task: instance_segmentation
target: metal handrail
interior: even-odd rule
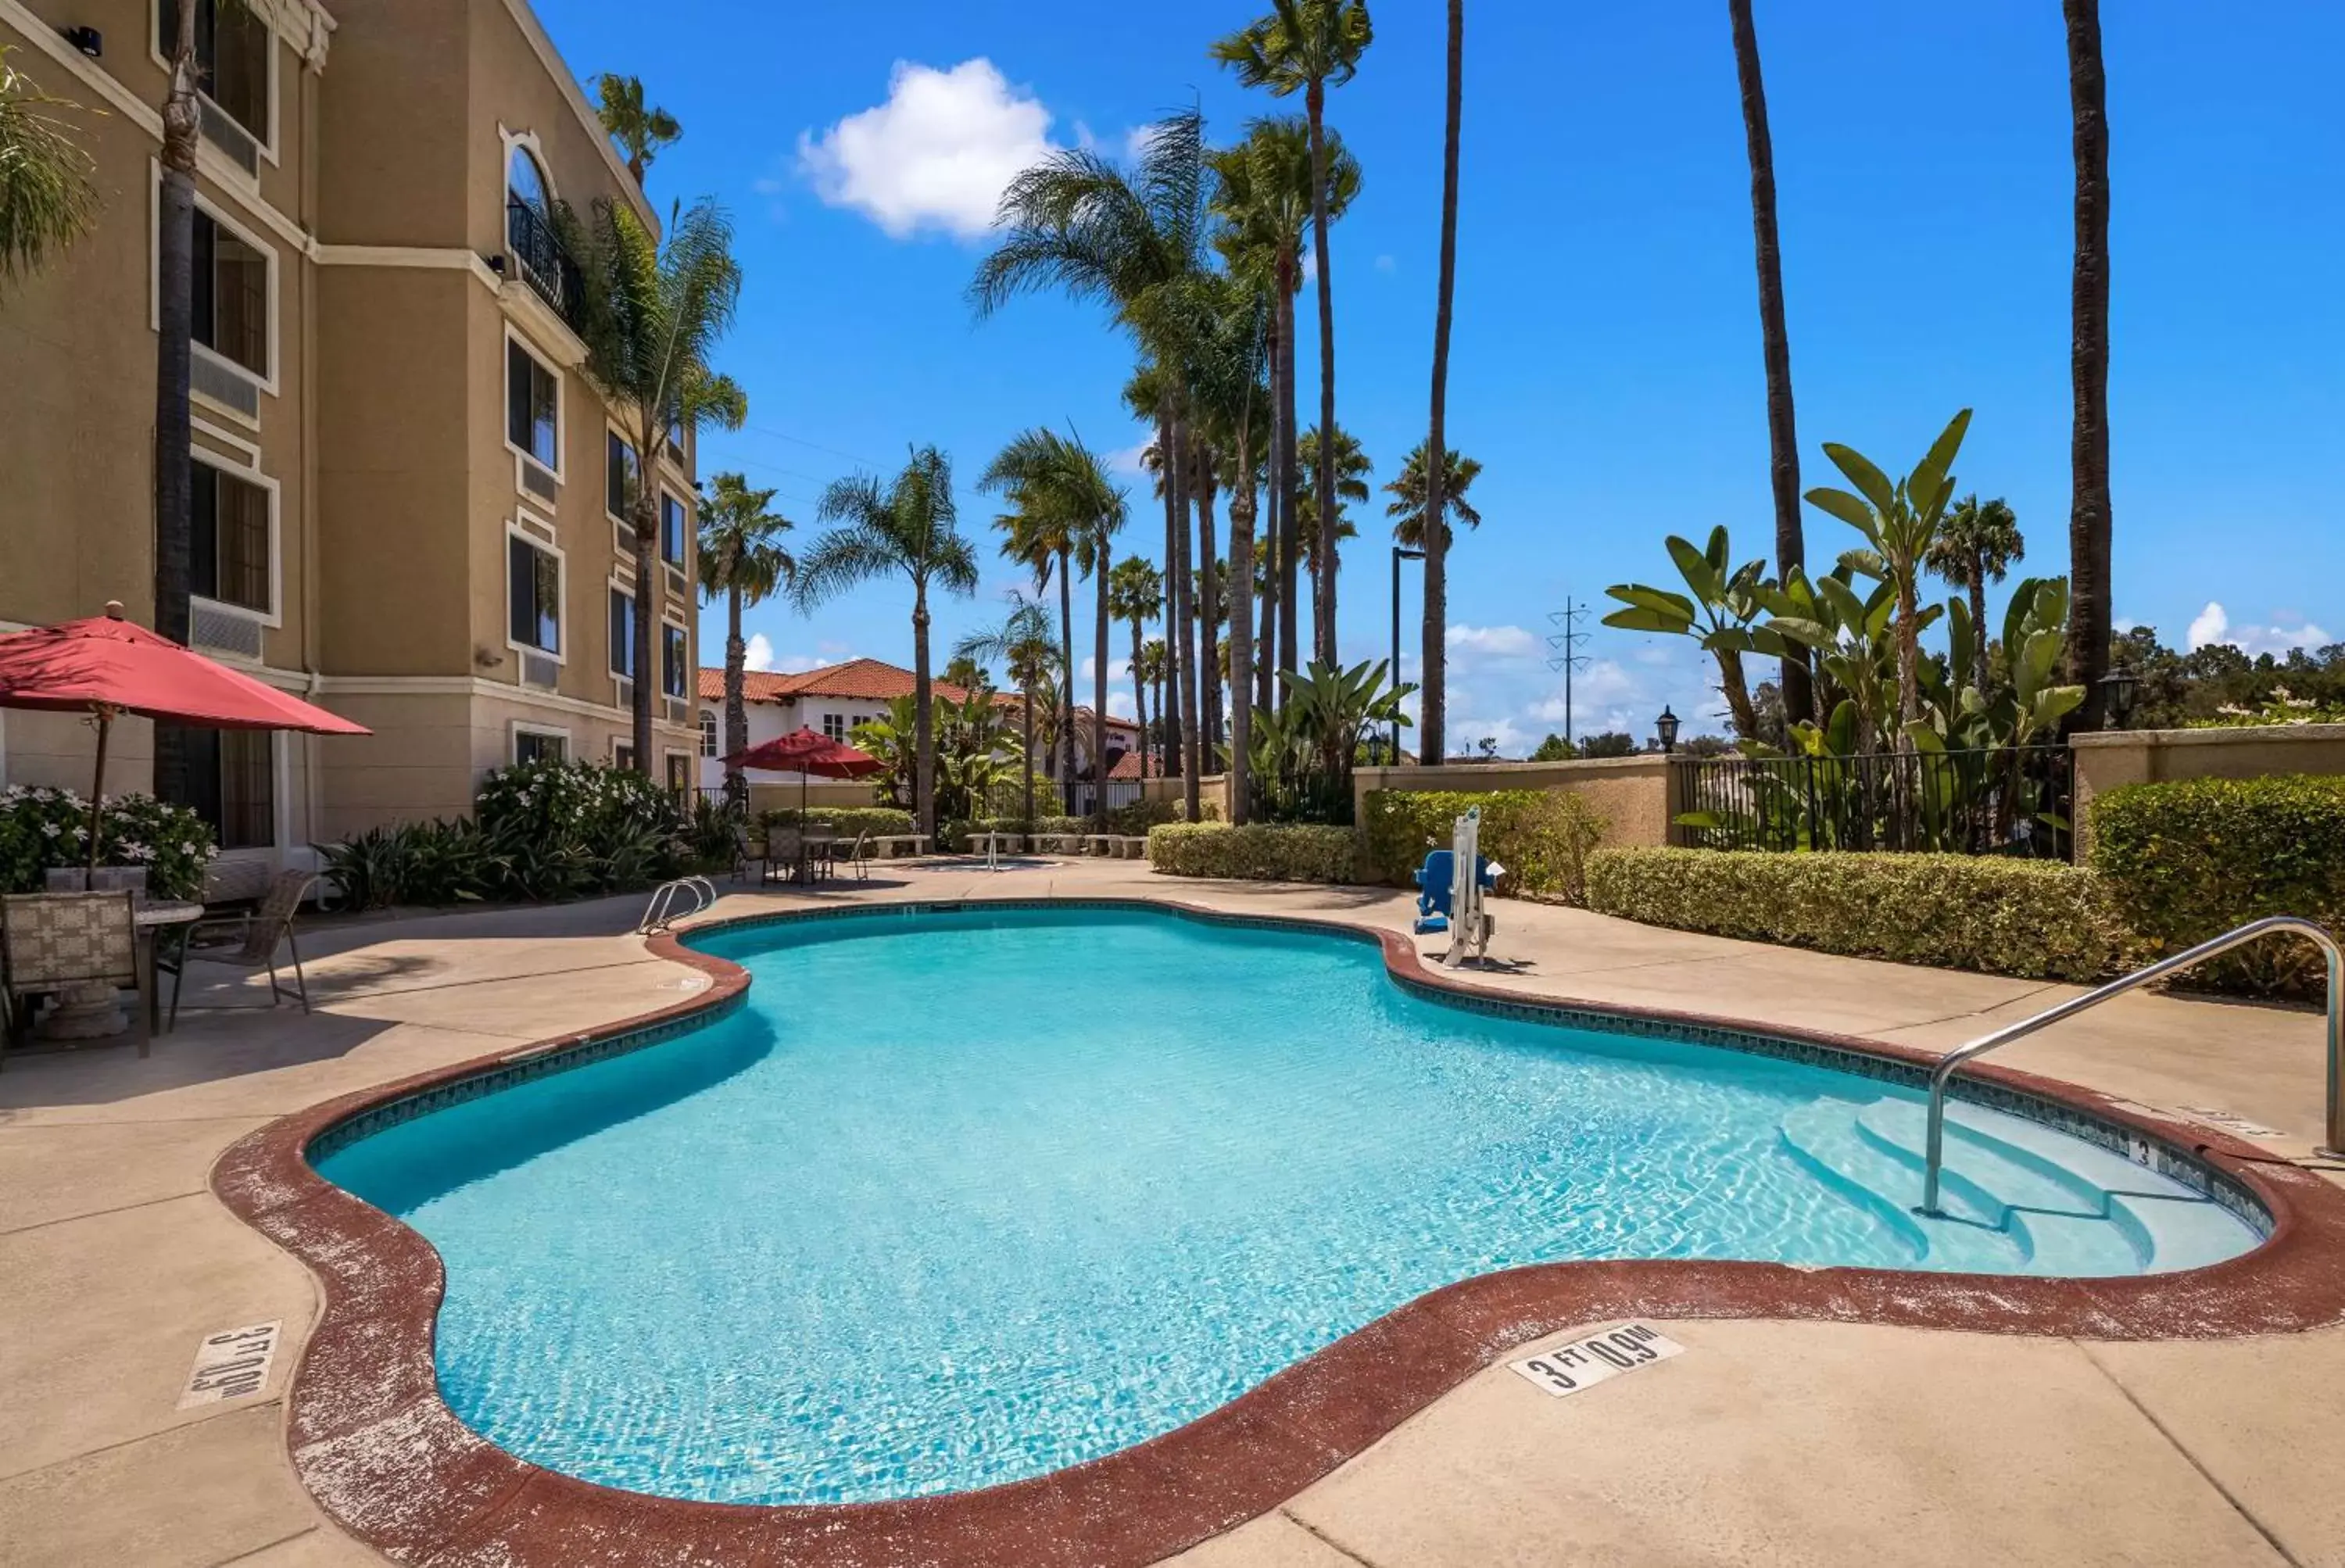
[[[1946,1084],[1954,1073],[1968,1062],[2147,983],[2178,972],[2268,935],[2284,932],[2305,936],[2324,950],[2327,961],[2327,1142],[2319,1151],[2323,1156],[2345,1157],[2345,954],[2331,933],[2317,922],[2298,916],[2283,915],[2262,918],[1959,1047],[1943,1057],[1932,1075],[1928,1113],[1924,1189],[1919,1213],[1929,1217],[1944,1217],[1938,1203],[1943,1153]]]
[[[674,880],[662,884],[655,892],[636,930],[637,934],[647,934],[665,929],[677,919],[688,918],[712,906],[718,897],[713,883],[706,877],[692,876]],[[675,907],[686,893],[691,896],[693,902],[691,909],[680,910]]]

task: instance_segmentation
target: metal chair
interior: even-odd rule
[[[12,895],[0,900],[0,963],[5,963],[5,983],[0,983],[0,1054],[19,1026],[30,1027],[33,995],[55,994],[80,985],[109,984],[117,988],[140,989],[133,894],[127,891],[82,891],[63,893]],[[151,1044],[140,1009],[138,1054],[147,1055]]]
[[[859,832],[853,845],[844,859],[851,866],[858,881],[868,881],[872,836],[867,829]]]
[[[156,967],[173,977],[172,996],[165,1031],[175,1028],[187,965],[197,962],[252,971],[267,969],[271,987],[271,1010],[284,999],[297,1000],[305,1014],[310,1008],[294,928],[295,914],[319,880],[318,872],[289,870],[277,875],[259,910],[238,916],[216,917],[197,921],[183,929],[177,958],[167,961],[158,951]],[[280,945],[287,949],[296,975],[296,987],[289,992],[281,986],[276,955]],[[235,933],[229,941],[209,950],[198,945],[207,932],[222,935]]]

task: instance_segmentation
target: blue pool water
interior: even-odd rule
[[[1543,1260],[1635,1256],[2091,1274],[2187,1266],[2247,1249],[2254,1235],[2214,1204],[2113,1156],[2031,1125],[1964,1106],[1949,1145],[1951,1221],[1919,1222],[1915,1096],[1881,1083],[1731,1051],[1493,1018],[1409,997],[1365,943],[1091,909],[872,916],[711,936],[701,944],[752,973],[749,1006],[685,1037],[432,1113],[358,1141],[320,1162],[325,1176],[417,1227],[448,1265],[437,1358],[446,1400],[474,1428],[523,1457],[592,1481],[669,1496],[755,1502],[854,1501],[969,1489],[1045,1472],[1169,1431],[1419,1293],[1476,1273]]]

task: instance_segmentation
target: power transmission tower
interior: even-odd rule
[[[1558,629],[1547,637],[1549,653],[1548,667],[1551,671],[1560,671],[1564,677],[1564,738],[1568,745],[1576,743],[1573,732],[1573,678],[1576,671],[1587,667],[1590,660],[1579,650],[1589,641],[1589,634],[1578,630],[1578,622],[1593,612],[1593,606],[1567,598],[1564,608],[1549,614],[1548,619]]]

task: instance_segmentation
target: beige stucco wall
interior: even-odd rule
[[[1580,759],[1550,763],[1508,762],[1447,766],[1360,769],[1355,772],[1355,796],[1357,820],[1365,820],[1365,796],[1372,790],[1492,792],[1518,789],[1557,789],[1579,795],[1607,820],[1606,844],[1658,846],[1666,842],[1669,816],[1669,761],[1656,755],[1628,758]]]
[[[2290,774],[2345,775],[2345,724],[2106,732],[2078,735],[2073,738],[2080,859],[2090,850],[2092,799],[2097,794],[2126,784],[2207,778],[2242,779]]]
[[[809,809],[867,808],[875,805],[871,785],[867,782],[829,780],[810,780],[805,786],[804,800]],[[753,780],[749,789],[752,812],[797,809],[801,802],[800,786],[796,783],[769,783]]]

